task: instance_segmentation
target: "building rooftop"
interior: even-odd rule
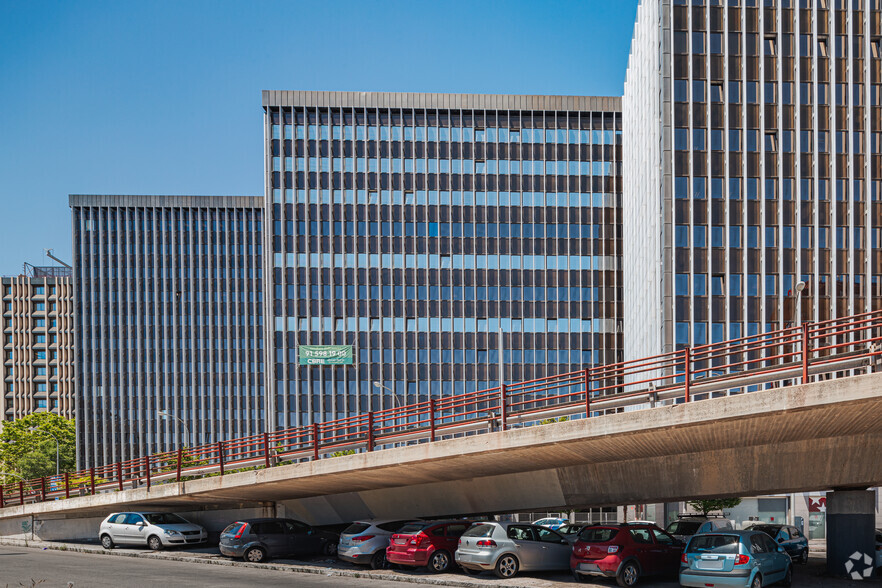
[[[262,208],[264,204],[264,197],[240,195],[230,196],[182,195],[94,195],[73,194],[69,196],[69,206],[74,207],[192,207],[217,208]]]

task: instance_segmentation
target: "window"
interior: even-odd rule
[[[764,51],[767,56],[777,56],[777,41],[775,36],[766,36],[764,42]]]

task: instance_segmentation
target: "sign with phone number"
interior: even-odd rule
[[[300,345],[298,356],[300,365],[349,365],[353,364],[353,351],[352,346],[344,345],[329,346],[309,345]]]

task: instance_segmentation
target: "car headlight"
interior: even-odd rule
[[[163,534],[170,536],[179,536],[182,534],[175,530],[165,529]]]

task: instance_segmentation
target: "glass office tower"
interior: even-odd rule
[[[73,292],[70,267],[44,267],[24,264],[24,272],[20,275],[0,278],[2,309],[0,316],[0,332],[3,338],[0,380],[3,386],[3,410],[0,421],[18,419],[34,412],[51,412],[69,418],[74,418],[74,397]]]
[[[621,123],[619,98],[264,91],[267,207],[271,229],[267,231],[267,327],[272,346],[276,427],[291,426],[460,393],[619,360],[622,348],[621,217]],[[354,345],[354,366],[299,366],[298,345]]]
[[[882,138],[882,79],[880,75],[881,1],[877,0],[643,0],[638,10],[623,102],[624,176],[625,357],[631,359],[680,348],[749,335],[801,322],[818,321],[882,308],[882,184],[880,146]],[[807,284],[796,306],[797,283]]]
[[[77,451],[79,468],[139,457],[151,453],[264,432],[265,424],[262,246],[263,199],[259,197],[160,196],[111,196],[71,195],[73,241],[76,338]]]

